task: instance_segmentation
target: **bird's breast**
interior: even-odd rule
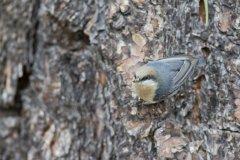
[[[149,102],[153,102],[153,100],[155,96],[156,90],[156,86],[157,88],[156,84],[145,85],[141,83],[134,83],[133,89],[137,96],[144,100],[144,101]]]

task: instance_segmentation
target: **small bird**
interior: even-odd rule
[[[134,72],[133,89],[137,96],[144,100],[148,104],[152,104],[160,101],[177,93],[177,92],[185,81],[191,76],[198,61],[198,60],[190,56],[183,55],[181,56],[175,56],[154,61],[150,61],[140,67]]]

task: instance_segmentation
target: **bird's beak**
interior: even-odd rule
[[[135,83],[139,82],[139,79],[135,79],[134,78],[133,83]]]

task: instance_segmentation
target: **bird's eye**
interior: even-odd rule
[[[148,75],[149,76],[145,76],[141,79],[142,81],[151,79],[152,78]]]
[[[140,81],[151,80],[156,80],[156,78],[152,75],[146,75],[148,76],[144,76],[143,79],[142,77]]]

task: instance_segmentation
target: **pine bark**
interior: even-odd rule
[[[240,56],[240,2],[233,0],[208,1],[208,12],[204,6],[205,0],[184,1],[186,0],[173,1],[153,0],[149,1],[135,0],[121,0],[117,1],[97,0],[73,0],[69,1],[27,0],[22,1],[2,0],[0,4],[0,154],[0,160],[17,159],[66,159],[70,160],[83,159],[208,159],[239,159],[240,155]],[[194,75],[181,89],[175,96],[162,102],[151,105],[146,105],[131,92],[131,83],[128,76],[129,72],[129,63],[133,63],[147,57],[154,59],[183,54],[190,55],[198,58],[199,62]],[[207,25],[206,14],[210,17]]]

